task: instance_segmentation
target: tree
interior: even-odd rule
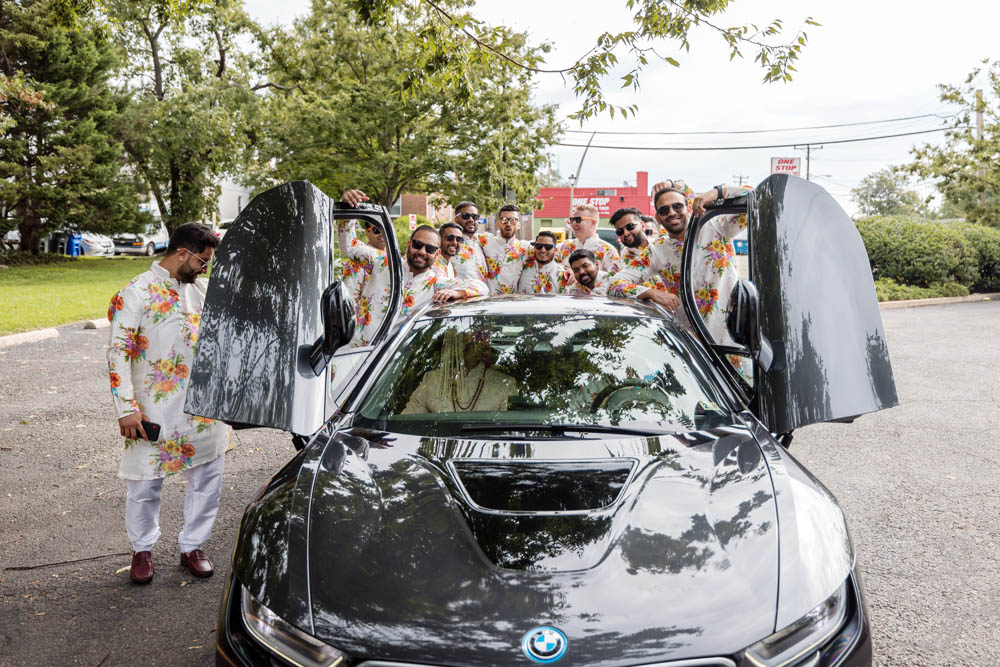
[[[679,66],[676,58],[661,55],[656,49],[664,42],[672,42],[689,52],[692,33],[702,27],[717,33],[730,49],[730,58],[743,57],[743,48],[755,51],[754,60],[764,69],[764,82],[791,81],[794,64],[807,42],[807,33],[800,29],[787,43],[769,43],[783,32],[783,22],[779,18],[762,25],[753,24],[724,27],[712,19],[727,10],[733,0],[625,0],[626,7],[633,11],[634,30],[601,34],[593,47],[568,68],[544,69],[541,61],[532,62],[507,49],[504,39],[508,31],[502,27],[491,27],[460,9],[473,3],[469,0],[447,3],[442,0],[350,0],[360,16],[369,25],[385,26],[392,24],[396,12],[405,7],[424,6],[437,14],[439,20],[428,24],[416,35],[426,56],[418,62],[428,76],[436,76],[443,72],[454,82],[460,82],[467,68],[492,62],[503,62],[533,73],[559,74],[572,80],[574,91],[582,106],[569,117],[582,121],[601,113],[629,115],[637,110],[635,105],[619,106],[607,101],[602,82],[619,64],[619,54],[625,52],[628,70],[620,76],[622,88],[638,90],[642,71],[652,59]],[[819,26],[811,17],[806,17],[802,26]]]
[[[256,91],[251,82],[255,62],[238,48],[238,39],[258,34],[256,25],[247,17],[239,0],[105,0],[103,4],[129,65],[122,71],[123,91],[132,101],[126,111],[128,122],[123,138],[130,161],[149,189],[168,228],[210,216],[218,199],[220,178],[236,171],[257,131]]]
[[[862,216],[877,215],[917,215],[926,217],[930,214],[927,205],[916,191],[908,189],[908,177],[891,169],[882,169],[863,178],[857,187],[852,190],[852,199],[858,204],[859,212]]]
[[[956,113],[945,121],[948,127],[943,145],[926,144],[910,150],[916,159],[905,167],[906,171],[924,178],[934,179],[944,199],[942,209],[953,215],[956,208],[964,213],[969,221],[1000,226],[1000,63],[985,60],[982,67],[975,68],[961,85],[940,85],[941,100],[959,107]],[[975,117],[977,110],[983,112],[984,130],[982,139],[977,137]],[[985,87],[985,96],[978,98],[976,90]]]
[[[115,137],[122,100],[113,95],[108,83],[118,61],[114,49],[104,32],[86,12],[75,15],[72,24],[62,20],[65,2],[33,1],[0,4],[0,74],[3,84],[0,106],[6,131],[0,137],[0,207],[3,231],[18,226],[23,247],[37,253],[39,239],[57,227],[108,232],[130,227],[140,215],[134,184],[123,167],[122,147]]]
[[[532,207],[537,184],[535,175],[544,160],[543,148],[553,140],[558,129],[553,108],[530,103],[530,73],[510,65],[468,66],[457,80],[452,70],[433,63],[453,60],[443,49],[434,47],[431,53],[421,34],[437,19],[425,4],[406,5],[394,13],[390,23],[370,26],[359,21],[346,0],[314,0],[311,13],[288,30],[277,29],[271,34],[269,78],[272,90],[267,103],[267,126],[258,143],[250,179],[257,188],[288,180],[306,178],[334,197],[349,187],[360,187],[381,204],[389,206],[405,191],[432,193],[475,200],[484,209],[498,208],[507,189],[519,203]],[[528,47],[524,34],[504,31],[505,47],[531,63],[539,57],[539,49]]]

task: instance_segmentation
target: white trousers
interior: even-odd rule
[[[181,474],[186,483],[184,507],[184,526],[178,537],[181,553],[187,553],[198,548],[210,538],[218,511],[225,456],[221,455],[215,461],[184,470]],[[151,480],[125,480],[127,492],[125,521],[127,534],[134,551],[150,551],[161,535],[159,527],[159,513],[163,478]]]

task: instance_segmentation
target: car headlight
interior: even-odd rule
[[[347,654],[323,642],[293,626],[251,596],[247,589],[241,585],[241,607],[244,624],[250,634],[270,651],[291,664],[303,667],[334,667],[345,664],[348,659]]]
[[[745,650],[742,664],[764,667],[779,667],[793,664],[817,650],[843,626],[847,618],[848,602],[848,579],[842,585],[829,597],[796,621],[751,646]]]

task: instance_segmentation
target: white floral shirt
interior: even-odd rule
[[[598,261],[598,268],[613,275],[620,270],[620,258],[617,249],[611,244],[601,239],[596,234],[582,242],[578,239],[569,239],[561,243],[556,250],[555,260],[568,265],[568,257],[577,249],[586,249],[592,251]]]
[[[387,266],[388,260],[385,252],[363,242],[358,238],[356,228],[357,220],[336,220],[339,249],[344,256],[343,273],[343,283],[356,303],[360,297],[365,284],[370,276],[376,263],[380,263]]]
[[[441,275],[441,269],[430,268],[417,274],[413,273],[404,259],[402,276],[403,284],[401,304],[401,314],[405,317],[430,301],[438,290],[449,289],[462,291],[465,297],[486,296],[489,290],[483,281],[457,278],[446,278]],[[354,347],[363,347],[370,344],[372,335],[377,331],[382,321],[387,315],[391,292],[390,272],[387,266],[376,264],[371,276],[367,282],[357,303],[357,324],[355,334],[350,345]]]
[[[476,236],[471,237],[463,235],[463,240],[456,255],[451,258],[451,264],[455,269],[456,277],[460,279],[481,281],[486,284],[489,276],[489,272],[485,255],[479,241]]]
[[[571,295],[588,296],[586,295],[603,296],[608,295],[608,289],[610,285],[610,280],[611,274],[604,271],[598,271],[593,288],[589,289],[577,282],[570,285],[565,289],[565,293]]]
[[[692,279],[697,307],[715,341],[721,343],[731,341],[726,329],[725,316],[731,291],[739,278],[734,267],[735,250],[732,238],[746,227],[746,215],[718,215],[702,228],[692,265]],[[661,280],[665,290],[676,295],[680,293],[681,269],[684,242],[664,234],[650,244],[648,255],[641,255],[639,262],[632,261],[613,277],[609,291],[610,296],[634,297],[652,288],[660,288],[649,283]],[[681,309],[676,314],[680,320],[688,324]]]
[[[532,251],[531,241],[514,238],[506,240],[501,236],[486,232],[477,233],[477,239],[486,259],[487,267],[487,283],[491,294],[510,293],[514,291],[517,277],[514,278],[515,285],[511,285],[509,281],[502,283],[503,267],[509,261],[514,261]]]
[[[517,285],[516,292],[522,294],[558,294],[563,293],[569,281],[570,270],[554,259],[546,264],[542,265],[538,264],[533,253],[524,260]]]
[[[185,414],[183,408],[198,336],[207,283],[204,278],[192,283],[180,283],[156,262],[147,271],[134,278],[111,299],[108,316],[111,323],[107,355],[111,393],[117,419],[140,411],[161,427],[159,441],[126,439],[118,476],[125,479],[144,480],[163,478],[215,460],[227,450],[231,436],[231,428],[221,422]]]

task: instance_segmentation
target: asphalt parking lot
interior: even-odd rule
[[[123,524],[123,486],[115,475],[121,443],[110,409],[104,353],[108,330],[87,331],[75,326],[61,328],[61,337],[0,350],[0,665],[206,665],[214,662],[214,631],[223,581],[242,508],[254,492],[293,452],[288,436],[271,431],[242,431],[227,458],[222,503],[214,537],[204,548],[216,563],[216,577],[197,580],[177,565],[183,489],[177,478],[164,485],[161,539],[154,553],[158,572],[151,586],[133,587],[123,569],[130,562]],[[873,624],[877,665],[1000,665],[1000,624],[995,603],[1000,594],[1000,457],[994,441],[999,430],[1000,303],[990,302],[883,311],[901,406],[862,418],[852,425],[818,425],[798,431],[790,451],[836,494],[848,515],[866,583]]]

